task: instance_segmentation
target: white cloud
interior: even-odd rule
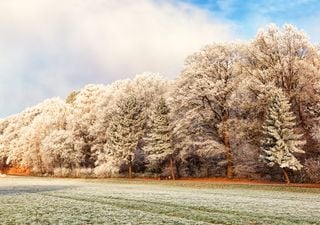
[[[0,88],[0,111],[3,116],[21,110],[26,106],[34,104],[48,97],[57,95],[64,96],[73,89],[80,88],[86,83],[111,82],[117,79],[125,78],[144,71],[159,72],[166,76],[173,77],[177,75],[182,67],[184,58],[204,45],[216,41],[225,41],[232,38],[232,25],[225,21],[214,18],[205,11],[190,5],[167,0],[161,1],[151,0],[48,0],[0,0]]]

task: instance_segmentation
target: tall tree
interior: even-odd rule
[[[94,132],[91,132],[91,128],[96,124],[97,118],[99,114],[98,100],[101,100],[103,94],[108,90],[106,86],[102,85],[97,85],[89,84],[84,87],[81,91],[76,92],[72,92],[68,97],[66,101],[73,109],[73,114],[68,117],[68,123],[73,133],[74,138],[77,143],[75,146],[76,151],[81,151],[84,156],[80,166],[90,168],[94,167],[95,163],[97,159],[97,154],[96,149],[92,149],[93,141],[97,138]]]
[[[280,167],[283,171],[285,178],[286,183],[291,183],[286,170],[286,169],[299,170],[303,167],[294,155],[294,153],[304,153],[304,151],[299,147],[306,143],[302,138],[303,135],[295,133],[294,128],[296,125],[295,121],[295,117],[290,109],[291,106],[288,100],[282,92],[278,91],[275,95],[269,107],[267,116],[263,128],[263,132],[265,136],[262,142],[262,149],[263,153],[261,156],[262,160],[270,167],[276,166]]]
[[[266,86],[273,86],[282,90],[288,98],[292,106],[292,110],[296,117],[299,129],[304,133],[307,143],[307,153],[310,154],[318,149],[314,144],[310,133],[310,129],[313,124],[314,117],[310,108],[319,102],[316,85],[320,80],[320,56],[316,47],[308,39],[305,33],[293,26],[286,24],[281,28],[271,24],[265,29],[261,29],[254,40],[248,46],[245,59],[241,62],[244,62],[243,71],[246,76],[244,79],[252,83],[250,90],[258,97],[246,101],[258,103],[253,107],[256,113],[256,118],[262,120],[267,107],[269,92],[264,92]]]
[[[65,129],[67,125],[67,117],[71,112],[71,108],[62,100],[58,98],[52,98],[54,99],[49,99],[40,104],[41,106],[41,113],[35,117],[31,124],[29,125],[29,129],[25,130],[20,140],[26,144],[20,149],[23,153],[23,159],[21,163],[25,166],[33,169],[34,172],[43,173],[47,172],[45,168],[47,168],[43,160],[43,149],[40,143],[52,132],[61,129]]]
[[[148,163],[148,168],[156,168],[168,157],[170,161],[170,170],[172,179],[175,179],[175,176],[173,164],[173,148],[171,143],[172,139],[171,130],[169,122],[169,109],[164,98],[162,97],[156,101],[154,105],[151,110],[150,117],[149,122],[150,120],[149,127],[147,137],[144,139],[146,143],[145,142],[144,150]]]
[[[173,102],[175,122],[175,136],[185,136],[181,138],[178,137],[182,143],[189,143],[187,149],[194,145],[195,141],[187,140],[196,132],[202,137],[192,137],[192,139],[201,138],[198,140],[206,145],[201,144],[204,152],[208,149],[215,152],[217,148],[222,143],[227,161],[227,175],[230,179],[233,175],[233,155],[231,147],[228,126],[228,122],[230,118],[232,107],[230,104],[230,99],[237,86],[239,71],[238,63],[239,59],[239,45],[233,44],[214,44],[204,47],[201,51],[194,54],[187,58],[186,63],[186,67],[178,80]],[[198,127],[188,135],[180,129],[186,129],[191,130],[194,125]],[[211,145],[207,145],[210,141]]]
[[[75,141],[71,130],[55,130],[50,133],[47,137],[42,140],[41,145],[43,162],[46,167],[46,172],[53,172],[55,168],[63,168],[74,169],[79,167],[81,161],[83,156],[79,150],[75,148]]]
[[[129,171],[129,178],[132,178],[132,162],[134,159],[134,154],[137,148],[138,144],[142,137],[144,130],[145,118],[145,114],[143,110],[143,103],[137,99],[133,94],[128,96],[123,96],[119,99],[108,129],[107,131],[108,137],[107,143],[104,148],[106,155],[111,155],[116,161],[120,162],[124,160],[127,162]]]

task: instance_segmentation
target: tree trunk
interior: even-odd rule
[[[286,184],[290,184],[290,180],[288,175],[285,169],[283,167],[282,170],[283,171]]]
[[[223,123],[223,128],[222,141],[224,145],[227,161],[228,162],[227,169],[227,177],[229,178],[233,178],[233,157],[231,148],[230,144],[229,133],[227,128],[226,125],[229,118],[229,112],[226,106],[224,106],[221,108],[221,112],[223,113],[220,113],[216,110],[214,108],[211,103],[211,102],[207,96],[203,96],[203,101],[207,101],[212,112],[214,117],[216,118]]]
[[[225,105],[222,109],[221,107],[221,114],[217,111],[215,110],[207,96],[203,96],[203,101],[207,101],[211,110],[212,111],[215,118],[216,118],[223,123],[223,128],[222,141],[224,145],[225,149],[226,156],[227,160],[227,177],[229,178],[233,178],[233,157],[232,150],[230,145],[229,134],[228,130],[226,126],[226,123],[229,118],[229,112]]]
[[[179,178],[180,176],[180,163],[182,162],[178,161],[176,161],[176,159],[174,164],[176,173],[175,175]]]
[[[132,179],[132,158],[133,158],[131,154],[130,153],[127,157],[128,163],[128,173],[129,179]]]
[[[175,176],[173,164],[173,160],[174,159],[170,158],[170,168],[172,179],[175,180]]]
[[[37,158],[39,165],[40,169],[39,167],[41,175],[45,174],[44,173],[44,169],[43,165],[42,158],[39,152],[38,153]]]
[[[228,118],[228,113],[225,113],[223,117],[223,124],[224,128],[223,133],[223,141],[225,149],[227,161],[227,177],[229,178],[233,178],[233,157],[231,148],[230,143],[229,134],[226,126],[226,122]]]
[[[230,145],[229,136],[227,133],[224,133],[224,143],[227,159],[227,177],[229,178],[233,178],[233,159]]]
[[[128,170],[129,174],[129,179],[132,179],[132,163],[133,162],[129,161],[128,168],[129,172]]]

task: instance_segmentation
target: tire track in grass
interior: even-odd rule
[[[164,203],[142,200],[138,200],[115,197],[96,196],[93,198],[89,196],[85,197],[77,197],[68,195],[46,194],[45,195],[54,197],[71,199],[80,201],[91,202],[102,204],[106,204],[122,208],[136,210],[150,213],[191,220],[197,222],[203,222],[211,224],[281,224],[316,224],[316,221],[309,221],[298,219],[283,218],[279,216],[267,216],[262,214],[251,212],[249,216],[247,213],[232,210],[214,209],[210,209],[202,206],[198,207],[192,206],[186,206],[170,203]]]
[[[131,201],[134,204],[138,202],[140,203],[143,202],[147,204],[152,204],[156,206],[162,205],[163,206],[170,206],[174,208],[181,208],[191,210],[199,211],[209,213],[219,213],[222,215],[228,215],[232,214],[237,216],[237,219],[242,218],[240,219],[245,219],[244,224],[248,224],[253,221],[258,219],[262,220],[268,224],[275,224],[276,221],[278,225],[279,224],[290,224],[296,224],[297,222],[300,224],[307,224],[305,223],[316,225],[320,224],[316,219],[312,221],[306,221],[306,219],[294,218],[284,218],[280,216],[272,215],[268,215],[251,211],[249,216],[249,212],[245,211],[241,211],[228,209],[220,209],[214,208],[216,209],[209,208],[205,206],[181,206],[181,205],[168,202],[158,202],[138,199],[132,199],[117,197],[107,196],[109,197],[102,196],[98,196],[101,198],[112,199],[117,201],[123,201],[127,202]]]
[[[182,206],[177,204],[166,202],[167,203],[162,202],[158,202],[143,200],[130,199],[117,197],[108,196],[110,197],[100,196],[101,197],[112,199],[116,200],[117,202],[120,200],[127,202],[131,201],[134,205],[137,202],[144,202],[148,204],[152,204],[158,207],[159,205],[166,206],[170,206],[176,208],[181,208],[191,210],[199,211],[209,213],[214,213],[214,214],[218,213],[228,218],[230,217],[230,214],[236,216],[233,221],[229,224],[234,224],[234,220],[238,222],[236,224],[259,224],[263,221],[263,224],[290,224],[288,225],[295,224],[309,224],[318,225],[317,220],[311,221],[307,221],[303,219],[295,218],[284,218],[280,216],[268,215],[267,217],[265,213],[250,212],[248,216],[249,212],[239,211],[227,209],[211,209],[207,207],[203,206]],[[237,219],[242,219],[241,223]],[[255,222],[258,220],[260,223]]]
[[[112,205],[104,204],[100,204],[99,202],[91,201],[93,202],[77,200],[73,198],[57,197],[49,195],[33,194],[30,199],[23,203],[26,203],[32,199],[45,200],[40,207],[38,204],[32,205],[32,203],[25,213],[19,212],[17,217],[11,217],[11,221],[8,217],[2,218],[2,223],[4,218],[5,219],[5,224],[54,224],[97,224],[118,224],[156,224],[195,225],[208,225],[208,223],[194,221],[181,218],[170,217],[165,215],[155,215],[152,213],[146,212],[139,210],[129,210]],[[52,202],[59,204],[60,207],[55,209],[54,212],[58,211],[58,214],[67,210],[69,211],[66,215],[62,215],[63,220],[61,221],[57,218],[57,214],[52,215],[48,214],[46,205],[49,204],[49,207]],[[77,215],[76,218],[67,216],[68,213]],[[96,219],[102,216],[107,221]],[[85,209],[90,205],[89,212]],[[73,210],[76,210],[78,211],[74,214]],[[1,206],[0,208],[0,215],[1,213]],[[64,203],[60,205],[60,202]],[[69,210],[70,206],[72,210]],[[68,209],[65,209],[66,206]],[[24,199],[21,195],[22,199]]]
[[[196,224],[221,224],[230,225],[235,224],[235,222],[230,222],[230,220],[222,220],[216,217],[220,215],[214,215],[213,213],[203,212],[186,207],[178,206],[174,207],[163,204],[153,204],[155,203],[147,204],[141,204],[141,202],[134,202],[129,200],[121,199],[123,200],[110,198],[96,199],[70,196],[66,195],[59,195],[53,194],[41,193],[41,195],[52,197],[67,199],[85,202],[89,202],[98,203],[104,205],[109,205],[123,209],[137,210],[141,212],[150,213],[158,215],[165,216],[192,221]],[[190,212],[190,210],[194,211],[198,211],[203,214],[201,215]],[[243,223],[237,223],[238,224],[248,224],[248,222]],[[181,211],[181,208],[185,210],[186,211]],[[180,208],[178,212],[177,208]],[[210,215],[203,215],[208,214]]]

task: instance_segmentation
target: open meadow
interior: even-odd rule
[[[189,181],[160,181],[116,179],[67,179],[5,176],[0,178],[0,224],[155,224],[271,224],[320,224],[320,188],[304,188],[264,185],[223,184]]]

